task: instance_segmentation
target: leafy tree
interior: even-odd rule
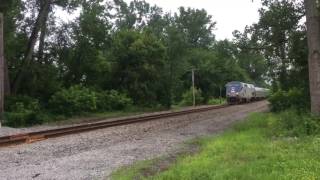
[[[207,48],[211,45],[214,40],[214,36],[212,32],[215,27],[216,23],[212,21],[212,16],[207,14],[207,12],[203,9],[201,10],[189,8],[185,9],[184,7],[180,7],[179,10],[179,15],[177,12],[175,15],[175,23],[176,21],[178,27],[185,35],[190,47],[203,48]]]
[[[244,33],[235,32],[236,42],[240,50],[240,54],[248,55],[255,54],[253,57],[260,59],[261,55],[263,56],[266,61],[266,66],[268,70],[263,76],[268,77],[268,82],[272,83],[274,92],[276,92],[276,98],[271,102],[278,108],[277,102],[281,102],[288,98],[286,94],[290,94],[290,98],[295,99],[308,99],[309,95],[307,56],[308,54],[305,24],[302,24],[305,14],[305,10],[302,1],[276,0],[263,0],[263,6],[260,10],[260,19],[258,23],[246,28]],[[309,101],[301,101],[300,105],[305,105]],[[289,93],[297,91],[298,89],[299,93]],[[251,63],[246,63],[243,65],[248,65]],[[246,67],[242,65],[242,67],[246,69]]]
[[[83,2],[83,8],[79,18],[75,24],[72,24],[72,33],[75,43],[71,44],[71,48],[67,47],[70,44],[65,44],[63,48],[57,47],[61,58],[59,62],[64,66],[63,70],[65,83],[70,85],[74,83],[77,84],[81,83],[88,86],[104,87],[104,84],[108,78],[110,71],[110,61],[108,61],[108,54],[110,54],[110,49],[111,37],[110,33],[112,26],[108,19],[108,16],[105,11],[105,7],[101,5],[101,1],[95,1],[91,2]]]
[[[288,70],[291,65],[290,58],[288,52],[290,52],[291,46],[293,40],[292,38],[296,32],[301,31],[299,22],[303,17],[304,13],[303,9],[299,3],[294,1],[284,0],[278,1],[280,0],[264,0],[263,3],[264,6],[259,10],[260,16],[259,22],[251,27],[252,35],[252,39],[256,40],[260,44],[258,46],[266,59],[269,70],[268,72],[274,83],[279,82],[282,89],[287,90],[289,86],[290,79],[288,79]]]
[[[238,48],[237,49],[235,55],[238,60],[239,66],[246,71],[249,77],[255,85],[263,86],[265,85],[265,81],[267,76],[267,70],[268,68],[266,60],[263,55],[264,54],[260,53],[259,49],[257,48],[259,45],[255,39],[249,37],[249,30],[247,27],[244,32],[245,33],[242,33],[238,31],[234,31],[234,46]]]
[[[161,19],[162,9],[156,6],[152,6],[144,0],[135,0],[131,1],[128,5],[125,1],[121,0],[116,0],[112,1],[114,2],[113,8],[116,12],[114,16],[115,16],[116,22],[116,27],[119,29],[142,29],[146,27],[150,24],[154,24],[159,23],[159,19],[161,22]]]
[[[35,11],[38,11],[36,18],[30,18],[26,17],[26,19],[30,21],[24,28],[28,28],[29,25],[33,28],[29,34],[27,31],[25,35],[29,36],[28,39],[23,56],[21,61],[20,66],[17,70],[14,78],[12,84],[12,89],[15,94],[19,91],[21,84],[26,76],[26,73],[30,73],[29,68],[33,66],[29,65],[33,63],[35,47],[41,30],[39,49],[40,51],[38,57],[42,57],[44,45],[44,40],[46,31],[47,23],[48,18],[50,13],[54,8],[54,6],[59,6],[70,10],[75,8],[79,4],[78,0],[59,0],[55,1],[51,0],[31,0],[27,3],[25,3],[25,7],[32,7],[31,12],[33,16]],[[28,10],[23,13],[28,14]]]
[[[153,106],[160,102],[159,100],[165,97],[164,86],[162,75],[164,73],[164,63],[165,49],[162,43],[154,36],[147,32],[141,33],[131,30],[123,30],[116,34],[113,40],[113,48],[112,48],[114,60],[113,71],[112,78],[113,76],[113,86],[119,88],[127,93],[133,99],[134,103],[146,106]]]
[[[215,23],[211,16],[203,9],[179,8],[176,14],[167,13],[157,6],[152,6],[145,1],[135,0],[129,3],[122,0],[105,1],[101,0],[29,0],[12,0],[5,13],[5,49],[12,85],[15,95],[26,95],[38,100],[42,110],[49,111],[53,104],[69,104],[60,106],[59,111],[66,114],[77,114],[81,111],[93,112],[97,110],[88,106],[94,106],[96,97],[98,97],[97,105],[100,110],[105,110],[121,109],[129,105],[142,106],[153,107],[160,106],[169,107],[182,101],[191,84],[191,68],[196,68],[196,86],[202,93],[201,103],[207,101],[210,97],[219,96],[220,87],[224,86],[226,82],[236,80],[263,84],[267,76],[273,72],[275,81],[280,81],[277,74],[280,66],[270,63],[279,54],[274,54],[273,50],[282,48],[264,26],[277,22],[273,19],[269,20],[271,10],[292,12],[274,2],[269,13],[268,4],[262,14],[265,20],[247,29],[242,33],[235,33],[235,41],[216,41],[213,31],[215,27]],[[307,69],[303,66],[305,54],[305,28],[295,25],[286,34],[287,41],[286,58],[290,63],[285,65],[295,68],[285,72],[292,77],[306,78],[300,75]],[[71,22],[60,22],[54,13],[57,8],[72,14],[75,9],[79,9],[79,16]],[[261,48],[272,43],[273,49]],[[284,23],[274,26],[282,30]],[[110,104],[117,105],[116,101],[122,102],[113,109]],[[275,72],[272,71],[271,65],[277,67]],[[81,103],[87,99],[89,103]],[[287,20],[292,17],[288,15]]]
[[[180,29],[172,21],[170,26],[166,27],[164,39],[164,43],[167,49],[166,54],[166,68],[168,73],[166,73],[169,85],[169,91],[168,95],[170,100],[169,104],[180,101],[181,96],[185,89],[183,85],[183,80],[180,79],[186,72],[190,70],[190,68],[187,63],[186,59],[186,55],[188,51],[187,47],[188,47],[184,34],[180,33]]]

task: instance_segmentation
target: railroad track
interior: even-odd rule
[[[124,118],[122,119],[111,121],[106,121],[77,125],[73,126],[54,129],[26,133],[7,136],[0,137],[0,147],[23,144],[26,143],[31,143],[44,140],[50,138],[51,138],[73,134],[105,128],[109,127],[125,125],[135,123],[154,120],[169,117],[184,115],[194,113],[207,111],[215,109],[220,109],[225,107],[228,105],[220,105],[218,106],[212,106],[200,108],[196,108],[192,109],[173,112],[156,114],[157,115],[150,115],[139,117]]]

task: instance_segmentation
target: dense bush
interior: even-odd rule
[[[113,110],[122,110],[132,105],[132,100],[125,94],[120,93],[114,90],[108,91],[96,92],[87,88],[79,86],[74,86],[70,88],[62,90],[58,92],[52,96],[49,102],[49,106],[52,112],[58,114],[62,114],[67,116],[78,115],[83,113],[87,113],[100,111],[101,112]]]
[[[5,108],[6,111],[5,116],[5,125],[13,127],[32,126],[30,125],[41,124],[43,120],[45,119],[41,118],[41,111],[40,104],[38,100],[27,96],[8,96],[10,97],[6,97],[6,101]]]
[[[189,106],[193,105],[193,91],[191,87],[189,90],[185,92],[182,96],[182,101],[180,103],[181,106]],[[204,98],[203,98],[201,89],[195,89],[195,101],[196,105],[203,104]]]
[[[207,104],[210,105],[217,105],[226,103],[226,99],[223,98],[219,99],[221,98],[211,98],[209,99]]]
[[[294,109],[290,109],[282,112],[276,113],[254,113],[248,117],[248,122],[243,122],[236,124],[234,129],[238,131],[242,131],[252,129],[258,129],[262,128],[266,130],[266,134],[270,137],[296,137],[318,135],[320,134],[320,117],[312,115],[310,113],[298,111]]]
[[[101,112],[116,110],[122,110],[127,108],[132,105],[132,100],[125,94],[120,93],[114,90],[109,91],[97,92],[91,90],[87,88],[80,86],[73,86],[68,89],[64,89],[55,93],[49,100],[48,106],[41,106],[38,100],[28,96],[12,96],[6,97],[5,105],[6,109],[5,118],[5,125],[13,127],[18,127],[29,126],[37,124],[41,124],[45,122],[60,119],[64,119],[60,117],[70,117],[74,115],[78,115],[100,111]]]
[[[280,90],[274,93],[269,99],[269,100],[271,104],[271,110],[275,112],[279,112],[284,110],[293,108],[299,110],[304,110],[308,108],[309,104],[309,100],[308,93],[303,89],[299,89],[293,88],[295,89],[291,89],[288,91],[284,91]]]
[[[4,124],[7,126],[14,127],[23,127],[30,126],[43,123],[43,118],[42,120],[41,116],[38,116],[38,113],[33,111],[24,109],[23,111],[15,112],[9,112],[5,113],[5,119],[6,119]]]
[[[114,90],[110,90],[112,91],[106,91],[98,93],[97,94],[97,107],[99,111],[119,110],[123,110],[123,109],[127,108],[132,105],[132,100],[125,94],[120,93]]]
[[[49,107],[52,112],[58,114],[62,114],[68,116],[77,115],[90,112],[93,112],[97,110],[96,102],[97,100],[96,93],[87,88],[80,86],[73,86],[68,89],[64,89],[54,94],[49,101]]]
[[[5,111],[10,112],[14,112],[21,109],[23,106],[23,108],[35,111],[37,111],[40,109],[40,105],[39,100],[36,99],[28,96],[7,96],[5,99]]]
[[[278,136],[294,136],[292,137],[307,135],[312,135],[319,134],[320,132],[320,117],[311,115],[308,113],[303,113],[299,112],[296,110],[289,110],[278,113],[272,116],[269,116],[267,120],[271,131],[269,132],[273,135]]]

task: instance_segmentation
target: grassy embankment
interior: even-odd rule
[[[165,111],[169,109],[163,108],[164,107],[151,108],[131,107],[131,108],[121,111],[114,111],[99,113],[94,113],[80,116],[76,116],[71,118],[59,117],[60,119],[55,118],[51,118],[52,120],[47,121],[46,125],[47,124],[51,124],[58,125],[70,124],[77,123],[86,122],[90,121],[91,122],[95,120],[96,119],[102,119],[107,118],[105,119],[112,118],[123,117],[142,114],[145,113],[155,112],[160,111]],[[226,100],[222,98],[221,100],[219,99],[211,98],[207,105],[218,105],[225,104]],[[171,109],[169,110],[177,111],[187,107],[188,106],[185,106],[173,105]]]
[[[217,136],[201,139],[199,142],[201,150],[196,155],[189,155],[177,158],[176,162],[166,167],[161,167],[162,170],[156,169],[159,165],[156,164],[162,161],[156,160],[144,162],[140,162],[130,167],[123,168],[111,175],[113,179],[161,179],[165,180],[172,179],[235,179],[320,179],[320,138],[319,133],[320,127],[319,118],[306,115],[300,115],[291,111],[279,114],[253,114],[245,121],[236,125],[230,130]]]
[[[68,118],[63,116],[59,116],[51,117],[52,118],[48,120],[43,124],[56,125],[65,125],[77,123],[90,122],[98,121],[100,120],[114,118],[118,118],[143,114],[144,113],[149,113],[159,111],[163,111],[167,109],[161,108],[139,108],[134,107],[120,111],[113,111],[97,113],[89,113],[77,116],[75,116]]]
[[[55,114],[48,112],[49,111],[30,112],[30,114],[28,110],[24,110],[20,112],[16,112],[12,113],[13,112],[6,113],[7,117],[4,123],[5,126],[18,127],[26,127],[34,125],[39,125],[43,124],[52,125],[64,125],[77,123],[88,122],[92,122],[103,119],[123,117],[153,112],[164,111],[169,110],[166,108],[161,106],[157,107],[150,108],[142,107],[131,106],[119,111],[114,110],[106,112],[92,113],[82,113],[79,115],[68,116]],[[224,99],[221,100],[212,98],[208,103],[208,105],[217,105],[226,103]],[[170,110],[176,111],[187,107],[187,105],[183,106],[179,105],[173,105]],[[32,120],[34,122],[28,122]]]
[[[35,125],[43,125],[41,124],[50,125],[65,125],[79,123],[88,122],[92,122],[104,119],[113,118],[123,117],[142,114],[145,113],[165,110],[162,108],[139,108],[134,107],[120,111],[114,111],[95,113],[83,113],[80,115],[76,115],[69,117],[62,115],[58,115],[46,112],[38,112],[37,117],[34,118],[34,115],[31,116],[31,118],[28,117],[28,119],[25,118],[24,114],[23,114],[17,118],[12,118],[7,123],[6,119],[4,123],[5,126],[16,127],[29,127]],[[31,125],[25,122],[29,119],[39,119],[35,121],[38,122],[42,122],[40,123],[36,123]],[[14,114],[18,114],[19,116],[19,113]]]

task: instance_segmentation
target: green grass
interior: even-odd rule
[[[96,120],[106,119],[111,118],[123,117],[141,114],[144,113],[148,112],[150,111],[146,111],[140,110],[142,111],[114,111],[98,113],[92,113],[85,115],[80,116],[76,116],[69,118],[63,117],[65,116],[57,117],[57,116],[51,119],[44,123],[44,124],[53,125],[65,125],[77,123],[88,122],[92,122]]]
[[[116,118],[131,116],[145,114],[143,113],[148,113],[164,111],[170,110],[174,111],[178,111],[186,107],[172,107],[171,109],[167,109],[163,107],[146,108],[142,107],[130,107],[130,108],[120,111],[98,112],[100,113],[84,113],[80,115],[75,115],[71,117],[67,117],[62,115],[55,115],[48,112],[41,112],[41,116],[39,116],[41,119],[41,124],[50,125],[66,125],[79,123],[88,122],[92,122],[103,119]],[[26,126],[17,126],[20,127],[28,127]]]
[[[132,108],[120,111],[114,111],[95,113],[89,113],[82,115],[76,116],[70,117],[72,118],[67,118],[63,116],[59,117],[60,116],[51,117],[51,120],[45,121],[45,124],[56,125],[64,125],[77,123],[88,122],[92,122],[96,119],[102,119],[115,118],[131,116],[145,114],[143,113],[148,113],[164,111],[172,110],[173,111],[177,111],[182,109],[186,107],[174,107],[170,109],[163,108],[163,107],[150,108],[134,107],[130,107]]]
[[[226,104],[226,99],[224,98],[211,98],[210,100],[209,98],[208,105],[215,105]]]
[[[20,123],[20,121],[25,121],[26,117],[22,115],[17,118],[13,119],[14,118],[5,118],[7,119],[4,123],[4,125],[14,127],[27,127],[35,125],[43,125],[41,124],[50,125],[66,125],[87,122],[92,122],[105,119],[123,117],[138,115],[145,113],[161,111],[166,109],[160,107],[154,108],[153,108],[132,107],[121,111],[113,111],[94,113],[83,113],[80,115],[75,115],[71,117],[67,117],[63,115],[51,114],[53,113],[47,112],[37,112],[36,115],[37,113],[36,119],[38,119],[37,123],[33,124]],[[16,113],[6,113],[7,115],[14,114],[18,114]],[[19,121],[18,122],[13,124],[11,123],[15,121]],[[35,119],[32,115],[31,119],[33,120]],[[7,121],[10,119],[12,121]]]
[[[6,126],[18,128],[16,127],[28,127],[36,125],[66,125],[78,123],[88,122],[92,122],[103,119],[122,117],[130,116],[135,115],[139,115],[144,113],[164,111],[169,110],[173,111],[177,111],[185,108],[188,106],[176,106],[171,106],[171,110],[164,107],[158,106],[160,107],[154,107],[150,108],[142,107],[131,106],[130,108],[125,109],[121,111],[95,112],[91,113],[85,112],[87,113],[81,113],[78,115],[68,116],[56,114],[50,112],[45,110],[38,111],[34,111],[25,109],[20,112],[5,112],[5,119],[3,123]],[[216,100],[215,105],[219,102]]]
[[[272,130],[282,131],[276,128],[272,128],[274,121],[278,119],[282,115],[266,114],[253,114],[244,122],[236,125],[230,130],[218,136],[214,137],[205,138],[200,141],[202,151],[195,155],[178,159],[169,169],[152,176],[143,176],[143,169],[153,164],[147,163],[139,163],[129,168],[122,169],[114,173],[112,179],[144,179],[171,180],[181,179],[185,180],[220,179],[241,179],[245,180],[256,179],[300,179],[320,179],[320,136],[316,135],[295,137],[273,135]]]

